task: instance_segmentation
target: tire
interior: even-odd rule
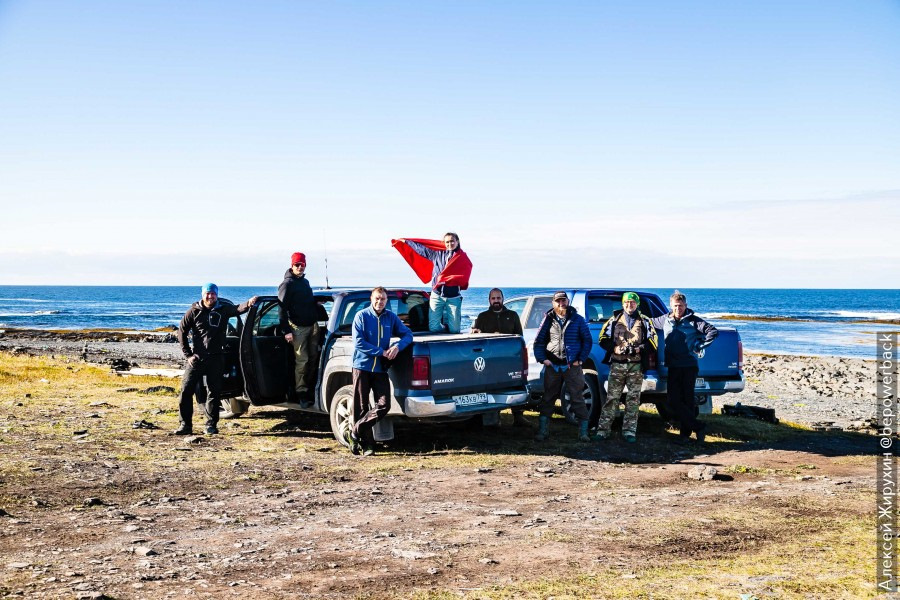
[[[346,438],[346,434],[348,430],[352,425],[353,385],[347,385],[338,389],[331,401],[329,405],[329,413],[331,429],[336,440],[344,446],[348,446]]]
[[[583,396],[588,414],[590,415],[593,403],[598,400],[601,404],[605,401],[606,393],[600,388],[597,372],[592,370],[584,370],[585,386]],[[578,420],[571,408],[568,398],[568,393],[566,392],[561,400],[566,421],[572,424],[578,424]]]

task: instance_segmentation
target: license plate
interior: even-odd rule
[[[488,397],[486,393],[478,393],[474,394],[469,394],[453,396],[452,399],[456,405],[461,406],[485,403],[488,401]]]
[[[695,381],[695,388],[705,388],[706,386],[705,379],[703,378],[696,378]]]

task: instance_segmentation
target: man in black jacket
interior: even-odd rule
[[[524,335],[519,315],[515,312],[505,307],[503,292],[498,288],[493,288],[489,293],[489,300],[490,308],[480,313],[477,317],[472,328],[471,333],[499,333],[519,335]],[[523,416],[524,408],[511,408],[513,416],[513,425],[517,427],[528,427],[532,424]]]
[[[317,304],[310,285],[305,277],[306,259],[305,254],[296,251],[291,257],[291,264],[278,288],[280,326],[286,340],[292,344],[295,353],[294,386],[297,398],[302,406],[310,406],[314,400],[310,389],[309,372],[314,370],[318,339]]]
[[[176,334],[187,362],[183,376],[179,407],[181,423],[174,435],[188,435],[192,434],[193,394],[205,377],[207,396],[204,406],[207,434],[218,434],[217,425],[221,403],[221,392],[225,361],[224,350],[228,320],[232,317],[247,312],[256,300],[256,296],[237,306],[218,297],[218,287],[211,282],[202,287],[200,301],[194,303],[183,316]]]

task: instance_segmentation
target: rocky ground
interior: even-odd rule
[[[719,408],[724,404],[740,403],[775,409],[777,418],[804,424],[858,430],[866,430],[874,413],[875,393],[875,361],[847,358],[759,354],[745,354],[746,390],[739,394],[728,394],[714,399],[714,407]],[[0,334],[0,351],[26,354],[68,356],[92,362],[116,365],[125,369],[127,365],[147,367],[183,368],[182,356],[173,334],[162,332],[147,333],[97,332],[52,332],[37,330],[7,330]]]
[[[0,345],[0,597],[73,598],[469,598],[747,598],[872,597],[872,554],[858,549],[874,541],[875,438],[857,433],[811,431],[741,419],[708,416],[709,441],[684,447],[671,444],[676,434],[651,412],[642,415],[638,445],[616,439],[582,445],[562,418],[554,419],[551,441],[537,444],[530,429],[513,427],[507,414],[500,428],[469,429],[454,425],[405,427],[373,457],[354,457],[333,439],[327,418],[308,415],[298,421],[278,408],[251,409],[247,416],[221,422],[221,435],[184,438],[168,434],[178,423],[176,392],[160,377],[112,376],[106,365],[176,366],[177,346],[170,342],[4,335]],[[805,414],[791,398],[810,400],[801,365],[824,367],[828,361],[750,356],[748,404],[785,399],[782,410]],[[866,364],[833,364],[848,376]],[[61,356],[48,365],[31,354]],[[818,394],[828,393],[810,373]]]

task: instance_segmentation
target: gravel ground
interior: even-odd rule
[[[775,409],[777,418],[809,425],[821,425],[864,430],[875,411],[875,361],[862,359],[789,355],[745,354],[746,389],[743,393],[720,396],[714,399],[714,408],[721,408],[723,404],[743,404]],[[123,332],[53,332],[37,330],[7,330],[0,333],[0,351],[31,354],[65,356],[126,369],[126,366],[184,368],[181,353],[173,333]]]

